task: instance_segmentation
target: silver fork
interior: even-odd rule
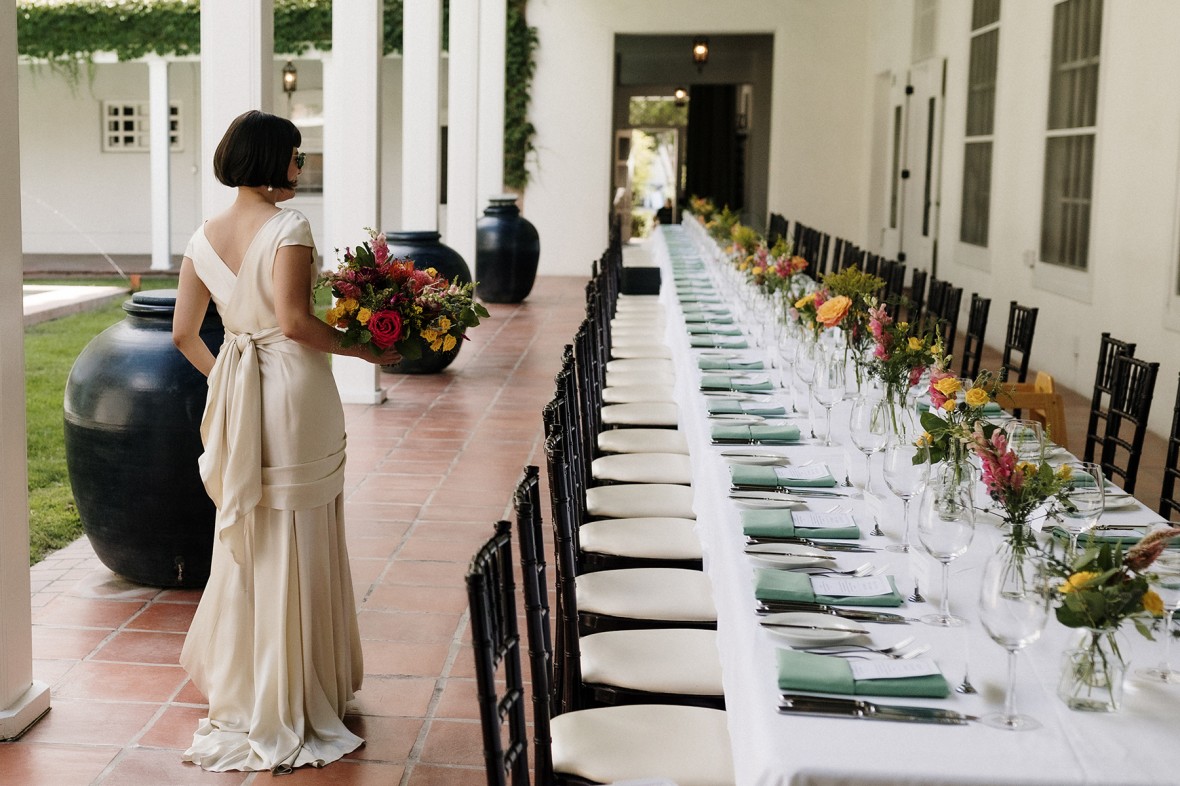
[[[870,562],[852,569],[846,570],[842,570],[820,567],[813,568],[809,567],[801,568],[800,570],[811,575],[835,575],[857,577],[863,577],[871,575],[881,570]]]
[[[839,645],[823,648],[809,648],[808,651],[821,654],[855,658],[866,658],[873,654],[880,654],[892,659],[904,660],[913,658],[930,650],[930,645],[922,644],[911,649],[906,649],[913,641],[913,637],[909,637],[892,645],[877,648],[866,645],[855,645],[851,644]],[[865,655],[857,654],[864,651]]]

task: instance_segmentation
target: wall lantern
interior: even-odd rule
[[[282,70],[282,83],[284,92],[289,95],[296,91],[298,76],[297,71],[292,61],[288,61]]]
[[[700,37],[693,40],[692,47],[692,55],[693,61],[696,65],[699,73],[702,70],[704,65],[708,62],[709,54],[709,42],[707,37]]]
[[[677,107],[682,107],[686,105],[688,98],[688,91],[682,87],[676,87],[674,91],[674,102]]]

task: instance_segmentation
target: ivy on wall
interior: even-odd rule
[[[153,53],[165,56],[186,56],[200,54],[200,0],[116,0],[47,4],[31,0],[19,0],[17,7],[18,49],[21,56],[46,61],[76,79],[82,66],[91,63],[95,52],[113,52],[121,60],[135,60]],[[526,158],[532,150],[533,125],[526,118],[538,35],[528,26],[523,13],[527,0],[509,0],[507,52],[505,133],[505,185],[522,189],[528,181]],[[299,55],[311,49],[330,51],[332,0],[274,0],[274,37],[276,53]],[[403,29],[402,0],[384,0],[384,53],[401,51]],[[444,0],[443,47],[446,42],[448,4]]]

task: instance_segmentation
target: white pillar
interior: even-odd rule
[[[486,207],[490,198],[504,192],[503,176],[507,5],[506,0],[480,0],[479,67],[478,175],[477,198],[479,209]]]
[[[438,226],[439,179],[439,63],[441,43],[441,0],[403,0],[402,200],[402,229],[408,231],[435,231]]]
[[[22,340],[0,341],[0,740],[15,738],[49,709],[49,689],[46,684],[32,679],[31,629],[24,361]],[[14,0],[0,0],[0,115],[0,166],[7,175],[0,180],[0,333],[16,338],[23,335],[22,302],[22,244],[18,110],[16,13]]]
[[[202,215],[206,218],[222,210],[232,202],[234,192],[218,182],[214,176],[212,163],[215,150],[231,121],[247,110],[273,111],[274,75],[273,0],[202,0],[200,11],[201,39],[201,119]]]
[[[325,71],[324,118],[326,235],[330,248],[321,250],[328,257],[334,249],[355,246],[367,239],[364,227],[380,229],[380,139],[381,63],[383,55],[383,7],[380,0],[351,0],[332,5],[333,53]],[[385,390],[380,388],[380,367],[361,359],[335,356],[332,369],[342,401],[349,403],[376,404],[385,400]]]
[[[480,86],[479,63],[479,12],[480,0],[450,0],[449,27],[448,100],[447,232],[443,241],[462,256],[469,266],[474,268],[476,252],[476,223],[478,212],[477,188]]]
[[[170,158],[171,118],[170,114],[168,61],[157,55],[148,58],[150,109],[150,146],[152,249],[151,270],[171,270],[171,241]]]

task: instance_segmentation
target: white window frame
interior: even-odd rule
[[[150,102],[135,100],[103,100],[101,108],[101,148],[103,153],[141,153],[150,151]],[[171,153],[184,151],[182,131],[182,107],[179,101],[169,101],[172,128],[170,148]],[[129,124],[130,128],[111,129],[109,124],[113,121]],[[111,137],[132,138],[126,144],[122,139],[115,141]],[[111,109],[121,110],[116,114],[111,114]]]
[[[999,35],[1001,16],[994,21],[970,31],[968,54],[968,81],[965,111],[965,128],[963,142],[963,191],[961,195],[959,229],[958,238],[960,245],[978,249],[985,249],[989,248],[990,238],[992,197],[994,192],[992,179],[995,169],[994,163],[995,143],[995,109],[998,102],[999,86]],[[993,76],[991,133],[972,135],[966,125],[966,121],[970,116],[972,94],[970,79],[970,52],[977,39],[994,32],[996,36],[995,70]],[[979,144],[990,144],[992,159],[989,164],[988,215],[987,226],[983,244],[962,240],[966,210],[965,189],[967,178],[967,152],[969,147]]]

